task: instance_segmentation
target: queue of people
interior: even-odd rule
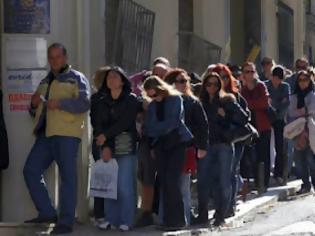
[[[315,100],[314,71],[309,68],[307,60],[302,58],[298,60],[296,73],[288,76],[288,70],[274,62],[271,58],[264,58],[262,64],[264,71],[260,76],[253,62],[245,62],[242,67],[217,64],[210,65],[200,78],[196,73],[188,72],[181,68],[172,68],[169,61],[162,57],[155,59],[151,70],[143,71],[129,77],[123,69],[117,66],[105,66],[96,71],[94,79],[95,92],[91,97],[89,83],[83,74],[72,69],[67,62],[67,52],[63,45],[57,43],[48,47],[48,55],[51,71],[41,83],[32,98],[31,114],[35,115],[35,124],[34,133],[37,138],[25,164],[24,173],[25,181],[39,216],[26,223],[57,223],[51,234],[62,234],[72,232],[75,217],[77,176],[75,163],[83,129],[86,124],[84,118],[90,109],[91,124],[93,128],[93,156],[96,161],[100,159],[106,162],[115,158],[118,165],[117,199],[105,199],[97,197],[94,200],[94,215],[97,228],[104,230],[117,229],[123,231],[128,231],[135,227],[141,227],[157,223],[160,230],[178,230],[193,225],[221,226],[225,224],[225,219],[234,215],[237,208],[237,197],[243,186],[241,169],[245,158],[250,151],[253,165],[245,168],[252,172],[256,189],[266,192],[270,186],[272,176],[278,185],[285,185],[294,161],[297,177],[302,179],[303,185],[299,193],[308,193],[315,184],[315,158],[310,144],[311,140],[307,122],[300,133],[290,140],[283,135],[286,125],[302,117],[311,122],[315,114]],[[61,180],[60,203],[60,213],[52,206],[42,175],[54,160],[58,164]],[[191,199],[191,185],[192,177],[196,178],[198,206],[196,214],[192,212]],[[271,155],[271,137],[273,133],[275,141],[275,164],[273,165]],[[137,214],[137,181],[139,185],[139,195],[141,199],[141,214]],[[208,213],[210,198],[215,212],[212,217]]]

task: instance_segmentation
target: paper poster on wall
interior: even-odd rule
[[[12,33],[19,34],[17,33],[30,34],[46,34],[50,33],[50,0],[4,0],[4,33]]]
[[[7,72],[7,77],[4,82],[5,90],[7,93],[9,105],[10,112],[27,112],[29,108],[30,103],[32,94],[35,92],[41,80],[46,77],[47,71],[45,70],[13,70]]]
[[[6,67],[11,70],[18,69],[24,69],[45,68],[47,65],[47,39],[40,37],[29,38],[31,37],[20,37],[22,36],[16,37],[8,37],[5,41],[4,49],[5,55],[5,59]]]

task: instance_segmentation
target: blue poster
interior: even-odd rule
[[[9,33],[20,34],[18,33],[27,34],[46,34],[50,33],[50,0],[4,0],[4,32]]]

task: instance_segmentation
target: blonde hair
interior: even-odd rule
[[[154,76],[149,76],[145,81],[143,85],[143,96],[150,100],[151,99],[147,97],[146,91],[151,89],[155,90],[157,94],[163,96],[161,97],[175,96],[179,96],[183,95],[179,92],[172,86],[163,81],[162,79],[157,76],[153,75]]]

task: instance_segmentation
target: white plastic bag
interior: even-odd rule
[[[117,199],[117,195],[118,173],[118,165],[116,160],[112,158],[107,162],[102,161],[104,160],[99,160],[96,162],[94,164],[91,171],[90,194],[91,197],[97,197],[109,199]]]

